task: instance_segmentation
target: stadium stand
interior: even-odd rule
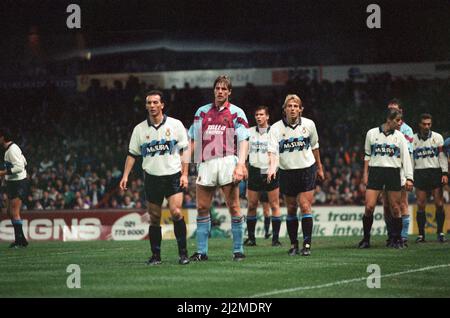
[[[30,195],[24,203],[24,209],[42,209],[139,208],[144,206],[143,183],[141,171],[138,164],[130,177],[131,185],[126,192],[117,190],[127,149],[131,128],[145,118],[144,93],[153,88],[131,76],[126,83],[116,82],[112,89],[101,87],[99,81],[93,80],[85,93],[69,94],[49,82],[41,88],[0,89],[0,95],[7,105],[15,105],[7,112],[2,114],[0,121],[2,126],[10,122],[16,122],[14,130],[19,134],[17,140],[28,159],[28,171],[32,179]],[[311,118],[316,122],[319,132],[321,152],[327,178],[323,183],[317,186],[315,196],[316,204],[362,205],[364,201],[364,190],[361,185],[362,149],[366,130],[380,123],[386,101],[393,97],[399,98],[405,103],[405,121],[413,125],[419,113],[426,111],[432,113],[435,119],[434,129],[447,137],[449,133],[446,119],[450,97],[450,79],[422,80],[392,78],[388,73],[371,76],[366,82],[319,82],[298,78],[288,81],[284,87],[259,88],[249,83],[245,88],[235,88],[232,101],[244,109],[253,125],[252,111],[257,105],[264,104],[270,107],[272,123],[280,118],[282,98],[287,93],[296,93],[303,97],[305,108],[304,116]],[[174,88],[164,91],[167,100],[166,113],[183,121],[187,129],[192,122],[194,109],[209,101],[211,91],[191,86],[187,82],[183,88]],[[195,165],[191,164],[190,186],[185,195],[185,206],[193,206],[195,202]],[[219,191],[214,199],[217,206],[224,206],[224,201]],[[449,202],[448,191],[445,200]]]

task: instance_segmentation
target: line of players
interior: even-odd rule
[[[201,107],[197,111],[188,133],[180,121],[163,114],[164,102],[163,94],[158,91],[151,91],[146,98],[147,119],[136,126],[132,134],[120,188],[126,189],[129,174],[138,156],[143,158],[142,166],[145,174],[145,189],[150,217],[149,237],[152,254],[147,263],[153,265],[161,264],[161,206],[165,196],[168,200],[180,256],[179,264],[187,264],[191,261],[203,261],[208,259],[208,240],[211,227],[210,211],[213,195],[217,187],[222,188],[232,221],[233,247],[233,260],[238,261],[245,259],[243,248],[243,227],[244,219],[239,207],[239,183],[248,178],[248,193],[249,205],[247,219],[248,238],[244,245],[256,245],[255,235],[256,209],[262,191],[267,193],[272,215],[272,246],[280,246],[279,231],[281,223],[279,203],[279,192],[284,195],[288,212],[286,224],[291,246],[287,254],[309,256],[311,252],[311,241],[313,222],[311,207],[316,180],[324,180],[324,173],[320,159],[318,136],[314,122],[302,116],[303,108],[301,99],[296,95],[288,95],[283,105],[283,119],[270,126],[268,108],[261,106],[255,111],[257,126],[250,128],[244,111],[228,101],[232,90],[231,80],[225,76],[219,76],[214,83],[214,102]],[[417,220],[420,234],[417,242],[425,242],[425,204],[428,191],[432,191],[436,204],[439,241],[446,241],[442,230],[445,217],[443,206],[442,186],[448,182],[448,163],[444,153],[445,147],[442,136],[431,130],[432,116],[424,113],[420,119],[419,132],[412,137],[412,131],[402,120],[402,109],[398,101],[393,101],[387,106],[386,123],[367,132],[365,149],[364,182],[367,186],[365,213],[363,219],[364,238],[358,246],[364,248],[370,247],[370,232],[373,220],[373,211],[379,195],[383,192],[385,216],[389,236],[388,246],[405,247],[409,219],[406,192],[412,189],[414,176],[418,206]],[[15,241],[10,247],[24,247],[28,244],[23,234],[20,216],[21,195],[26,187],[26,161],[19,147],[13,143],[7,130],[0,130],[0,142],[5,149],[5,159],[6,169],[0,170],[0,176],[6,176],[9,213],[14,227]],[[198,165],[198,175],[196,183],[197,201],[197,251],[189,259],[186,244],[186,225],[181,211],[182,201],[182,190],[187,187],[188,166],[192,154]],[[301,223],[303,234],[303,245],[300,251],[298,239],[298,206],[302,213]],[[447,148],[450,142],[450,137],[446,142]],[[246,168],[247,157],[250,165]],[[414,156],[411,163],[410,152]]]
[[[233,88],[228,76],[218,76],[214,83],[214,102],[200,107],[195,114],[193,124],[187,133],[181,122],[163,114],[164,102],[162,92],[151,91],[146,98],[146,107],[150,117],[134,127],[120,187],[126,189],[129,174],[138,156],[143,158],[142,166],[145,173],[145,188],[150,218],[149,237],[152,255],[147,262],[150,266],[161,264],[161,229],[160,225],[161,207],[164,197],[168,200],[170,213],[174,222],[174,231],[178,245],[179,264],[187,264],[191,261],[208,261],[208,243],[211,226],[210,210],[217,187],[221,188],[232,220],[231,227],[233,243],[233,260],[238,261],[245,259],[243,247],[244,217],[241,212],[239,197],[239,183],[248,178],[249,208],[247,223],[249,238],[246,245],[254,245],[254,236],[256,209],[260,191],[267,191],[272,212],[272,244],[280,247],[279,232],[281,224],[279,201],[279,191],[283,194],[288,207],[287,228],[291,243],[289,255],[310,255],[313,221],[311,207],[316,179],[324,180],[324,174],[320,158],[318,136],[314,122],[301,116],[303,109],[301,99],[296,95],[288,95],[283,105],[284,118],[269,128],[268,108],[260,107],[257,111],[258,128],[250,129],[244,110],[228,102]],[[197,164],[198,176],[196,182],[197,212],[197,251],[189,258],[186,244],[186,225],[181,212],[181,192],[187,185],[187,166],[192,155]],[[297,214],[298,206],[302,212],[303,245],[300,251],[298,239],[299,220]],[[250,142],[250,164],[248,169],[246,164]]]
[[[443,232],[445,217],[443,194],[443,188],[448,182],[448,157],[450,138],[444,143],[442,135],[431,130],[432,124],[432,116],[426,112],[420,115],[418,125],[419,129],[417,133],[413,135],[412,129],[402,121],[403,110],[398,100],[392,100],[388,105],[386,116],[386,122],[379,127],[373,128],[367,132],[365,144],[365,155],[363,181],[366,186],[366,195],[365,212],[363,218],[363,226],[364,238],[358,243],[359,248],[370,248],[370,233],[373,221],[373,213],[378,197],[382,192],[385,219],[388,235],[387,246],[397,248],[407,247],[409,223],[409,214],[407,194],[415,185],[418,209],[417,214],[417,221],[419,233],[416,243],[425,243],[425,231],[426,217],[425,208],[428,194],[432,193],[436,209],[437,234],[439,242],[445,242],[446,238]]]
[[[233,260],[238,261],[245,259],[243,248],[243,217],[240,210],[238,183],[248,178],[248,197],[249,203],[247,219],[248,238],[244,244],[248,246],[256,245],[255,233],[256,209],[261,191],[267,193],[272,214],[272,246],[280,246],[279,237],[280,223],[279,192],[284,195],[288,213],[286,223],[291,246],[287,254],[307,256],[311,255],[311,241],[313,222],[311,207],[316,179],[323,180],[324,174],[320,158],[318,136],[314,122],[302,116],[303,108],[301,99],[296,95],[288,95],[283,105],[283,119],[269,127],[268,109],[262,106],[256,109],[255,116],[257,126],[248,129],[247,119],[243,110],[229,102],[232,89],[230,78],[220,75],[214,82],[214,102],[201,107],[197,111],[187,137],[180,121],[163,116],[162,110],[164,103],[160,92],[150,93],[146,100],[150,117],[136,127],[131,138],[129,157],[142,155],[147,193],[147,198],[158,197],[149,207],[152,218],[149,233],[152,255],[147,264],[153,265],[161,263],[161,229],[159,225],[160,208],[164,195],[168,198],[170,211],[175,221],[175,235],[179,246],[180,264],[208,260],[208,240],[211,227],[210,209],[213,195],[217,187],[221,187],[232,220]],[[406,191],[412,191],[414,175],[406,137],[397,130],[403,125],[401,107],[397,100],[389,103],[386,123],[369,131],[366,140],[366,153],[364,171],[364,182],[367,186],[365,214],[363,220],[364,238],[358,246],[362,248],[370,247],[370,232],[373,219],[373,210],[380,194],[384,194],[386,221],[389,235],[388,246],[403,247],[402,232],[407,234],[408,214]],[[427,130],[421,130],[415,139],[415,149],[416,171],[427,169],[418,179],[417,195],[420,199],[431,185],[438,207],[442,208],[442,197],[437,194],[447,180],[447,161],[442,160],[443,139],[433,132],[429,132],[430,124]],[[171,204],[172,196],[181,192],[186,183],[183,179],[187,177],[186,161],[191,156],[190,149],[194,151],[194,159],[198,164],[198,176],[196,181],[197,203],[197,250],[189,259],[186,247],[186,226],[180,213],[181,203]],[[422,154],[422,148],[426,147],[422,140],[426,134],[431,134],[429,140],[437,150],[436,155],[440,157],[437,164],[431,153],[426,156]],[[303,246],[300,251],[298,239],[299,220],[297,214],[299,206],[302,213]],[[124,176],[120,184],[125,190],[128,175],[132,166],[126,164]],[[421,237],[420,241],[424,239],[422,222],[420,218],[423,207],[420,202],[418,218]],[[440,240],[443,241],[442,225],[444,219],[438,209]],[[159,171],[164,177],[155,178],[146,174],[150,171],[154,174]],[[174,163],[173,170],[166,169],[169,162]],[[248,171],[246,166],[247,152],[249,160]],[[187,139],[191,139],[191,146],[189,150]],[[433,176],[429,176],[429,169],[433,169]],[[175,154],[170,159],[165,154]],[[435,177],[439,168],[439,179]],[[150,163],[154,163],[150,170]]]

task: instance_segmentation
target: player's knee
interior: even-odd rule
[[[367,204],[366,205],[365,210],[365,214],[366,216],[370,216],[373,215],[375,209],[375,205]]]
[[[170,211],[171,213],[171,217],[173,221],[177,221],[181,219],[182,218],[182,214],[180,209],[179,208],[175,208],[175,209]]]
[[[401,204],[393,203],[392,204],[392,214],[397,217],[399,217],[401,214]]]
[[[161,222],[160,223],[161,219],[162,218],[154,216],[150,215],[150,225],[153,226],[160,226]]]
[[[418,206],[419,209],[421,209],[425,208],[426,202],[426,200],[418,197],[416,200],[416,202]]]
[[[233,202],[234,203],[230,203],[228,204],[228,208],[229,210],[231,215],[234,215],[239,213],[239,204],[237,204]]]
[[[150,209],[149,211],[150,219],[160,219],[161,217],[161,211],[154,210]]]
[[[257,210],[256,207],[251,208],[249,205],[247,215],[251,216],[255,216],[257,214]]]
[[[301,202],[300,207],[302,214],[310,214],[311,212],[311,204],[308,202]]]
[[[408,213],[408,205],[403,203],[401,203],[400,208],[401,214],[404,215],[408,215],[409,211]]]
[[[270,208],[273,213],[274,209],[278,209],[279,207],[279,202],[278,200],[276,201],[272,201],[268,204],[270,204]]]
[[[248,210],[256,210],[258,205],[258,201],[249,201],[248,204]]]

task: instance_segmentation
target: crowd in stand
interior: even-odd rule
[[[138,163],[130,176],[128,191],[120,191],[118,186],[127,152],[130,135],[134,126],[145,118],[146,114],[144,106],[145,92],[153,88],[132,77],[126,83],[116,82],[113,89],[101,87],[99,81],[93,81],[86,92],[71,96],[67,96],[53,86],[47,85],[44,89],[0,90],[0,95],[9,109],[1,115],[0,125],[9,127],[18,135],[16,140],[21,147],[28,162],[27,170],[30,176],[30,193],[24,203],[24,208],[36,210],[108,208],[116,209],[141,208],[145,206],[142,172]],[[396,97],[403,101],[405,112],[405,121],[415,128],[418,115],[426,111],[434,115],[433,129],[448,137],[448,106],[450,102],[450,80],[393,79],[389,74],[382,74],[360,82],[350,80],[346,82],[319,82],[300,77],[290,79],[285,86],[261,89],[249,84],[244,88],[234,88],[232,102],[245,109],[250,125],[254,125],[253,110],[262,103],[270,108],[272,123],[281,118],[281,105],[287,93],[295,93],[302,97],[305,108],[304,116],[314,120],[318,129],[322,159],[327,179],[316,187],[315,204],[363,205],[364,201],[364,189],[361,183],[364,138],[367,130],[383,122],[383,111],[389,98]],[[187,129],[192,122],[195,109],[200,105],[211,101],[213,91],[191,88],[187,82],[183,88],[173,88],[164,92],[166,99],[166,114],[181,119]],[[195,207],[195,164],[191,164],[190,185],[184,196],[184,207]],[[215,206],[225,206],[223,197],[219,190],[214,198]],[[245,204],[245,185],[242,189],[243,204]],[[4,190],[1,195],[0,204],[4,204]],[[445,201],[449,201],[447,191]]]

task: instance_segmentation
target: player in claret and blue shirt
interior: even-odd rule
[[[229,77],[222,75],[216,78],[213,85],[214,93],[214,102],[200,107],[195,114],[193,124],[190,128],[189,133],[194,151],[194,159],[198,164],[198,176],[196,181],[197,209],[198,213],[197,220],[197,252],[190,257],[191,261],[208,261],[208,239],[211,228],[211,219],[210,212],[213,196],[219,186],[223,192],[232,221],[231,228],[233,239],[233,261],[241,261],[245,259],[243,247],[243,229],[244,219],[241,213],[239,197],[239,183],[247,177],[246,161],[248,150],[248,123],[247,118],[243,110],[229,101],[232,90],[232,84]]]

